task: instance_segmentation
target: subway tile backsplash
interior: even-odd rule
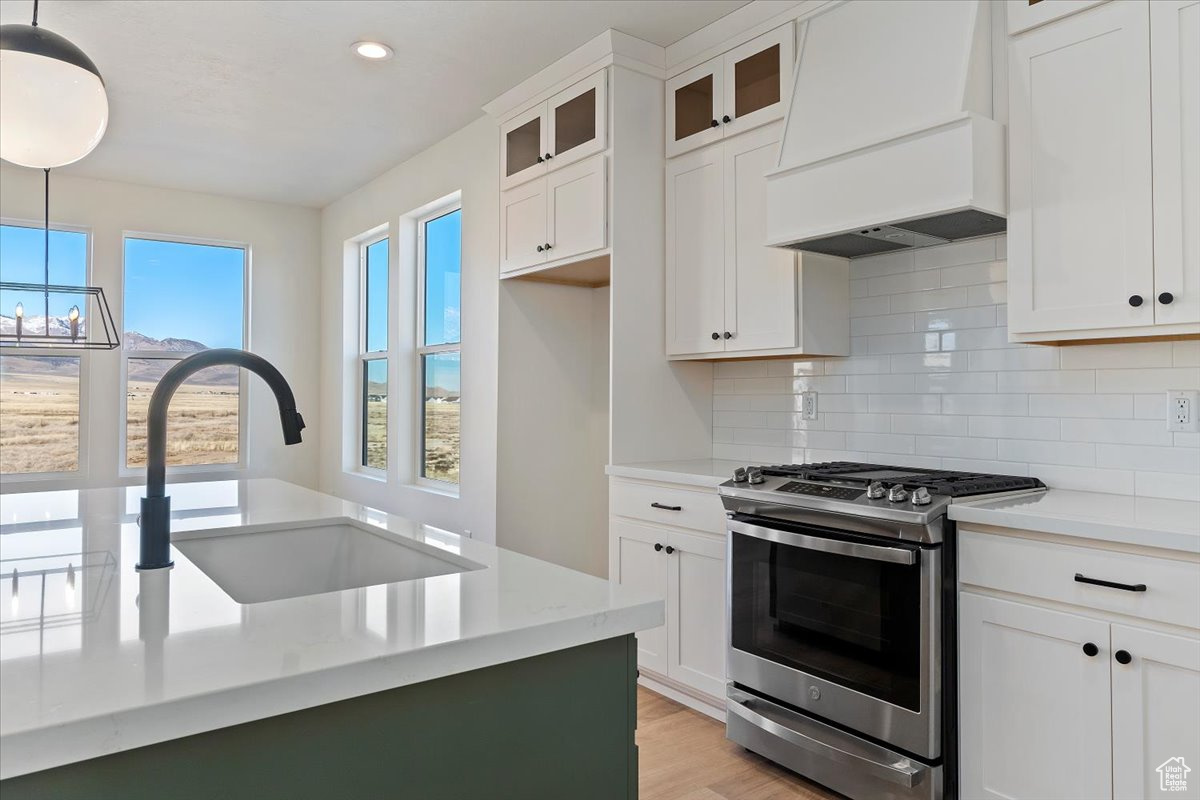
[[[1200,434],[1167,432],[1166,389],[1200,389],[1200,341],[1099,344],[1061,347],[1011,344],[1006,340],[1006,239],[1001,236],[918,250],[857,259],[851,263],[851,357],[830,359],[740,361],[717,364],[714,385],[714,457],[756,463],[784,463],[843,459],[1037,476],[1053,487],[1190,500],[1200,499]],[[802,420],[798,392],[818,391],[818,420]]]

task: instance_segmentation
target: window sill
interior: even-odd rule
[[[360,467],[352,469],[345,470],[344,474],[351,477],[369,480],[377,483],[386,484],[388,480],[387,472],[383,470],[378,470]]]

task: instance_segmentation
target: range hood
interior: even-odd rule
[[[992,118],[991,18],[985,0],[845,0],[806,21],[777,167],[767,174],[767,245],[852,257],[997,233],[1006,230],[1005,136],[1003,126]]]

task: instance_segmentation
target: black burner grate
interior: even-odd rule
[[[1046,488],[1040,480],[1029,477],[926,469],[851,462],[824,462],[812,464],[770,466],[761,468],[764,475],[791,477],[812,481],[829,480],[848,481],[864,485],[870,482],[870,478],[858,478],[856,473],[887,471],[894,474],[880,481],[888,486],[899,483],[908,488],[924,487],[934,494],[950,497],[963,497],[1013,491]]]

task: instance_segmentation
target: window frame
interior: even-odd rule
[[[249,243],[215,239],[138,231],[123,230],[121,238],[120,273],[120,327],[122,339],[120,365],[120,411],[118,429],[118,476],[122,478],[145,477],[146,467],[128,467],[128,363],[130,358],[180,361],[193,353],[180,354],[176,351],[154,350],[129,350],[125,337],[126,242],[131,238],[161,242],[242,249],[243,254],[242,277],[243,306],[242,335],[242,349],[251,351],[251,289],[252,249]],[[238,370],[238,460],[234,463],[167,466],[170,473],[176,475],[203,475],[213,473],[243,473],[249,468],[246,421],[249,413],[249,384],[245,370]]]
[[[90,404],[88,395],[90,366],[91,359],[85,357],[89,351],[69,348],[39,348],[35,351],[24,351],[7,347],[0,350],[0,355],[27,355],[31,357],[79,357],[79,382],[78,395],[79,415],[77,451],[77,468],[72,471],[36,472],[3,474],[4,483],[22,483],[68,481],[86,481],[89,475]],[[93,285],[94,237],[92,227],[86,226],[51,222],[49,230],[82,234],[86,235],[84,285]],[[45,221],[11,217],[0,217],[0,225],[45,230]]]
[[[462,345],[463,337],[462,300],[462,262],[460,257],[460,299],[459,338],[457,342],[435,345],[425,345],[426,298],[426,223],[462,210],[461,197],[427,211],[416,218],[416,268],[415,323],[412,372],[414,391],[413,441],[414,481],[416,485],[457,496],[461,488],[462,448],[461,426],[462,414]],[[460,387],[459,401],[460,423],[459,462],[460,466],[459,482],[455,483],[425,476],[425,436],[424,432],[425,412],[425,377],[424,370],[425,356],[447,353],[459,353]],[[463,242],[460,235],[460,256]]]
[[[358,249],[358,306],[356,370],[356,428],[359,441],[357,462],[354,471],[369,477],[385,480],[393,463],[392,454],[394,450],[391,433],[391,408],[385,426],[385,464],[383,468],[368,466],[367,461],[367,432],[368,416],[367,412],[366,375],[369,361],[384,360],[387,375],[386,380],[389,399],[392,395],[393,373],[392,357],[394,337],[391,316],[393,284],[391,233],[389,226],[385,225],[368,232],[354,241]],[[388,262],[385,306],[388,312],[386,331],[386,347],[382,350],[371,351],[367,350],[368,302],[368,249],[381,242],[387,242]]]

